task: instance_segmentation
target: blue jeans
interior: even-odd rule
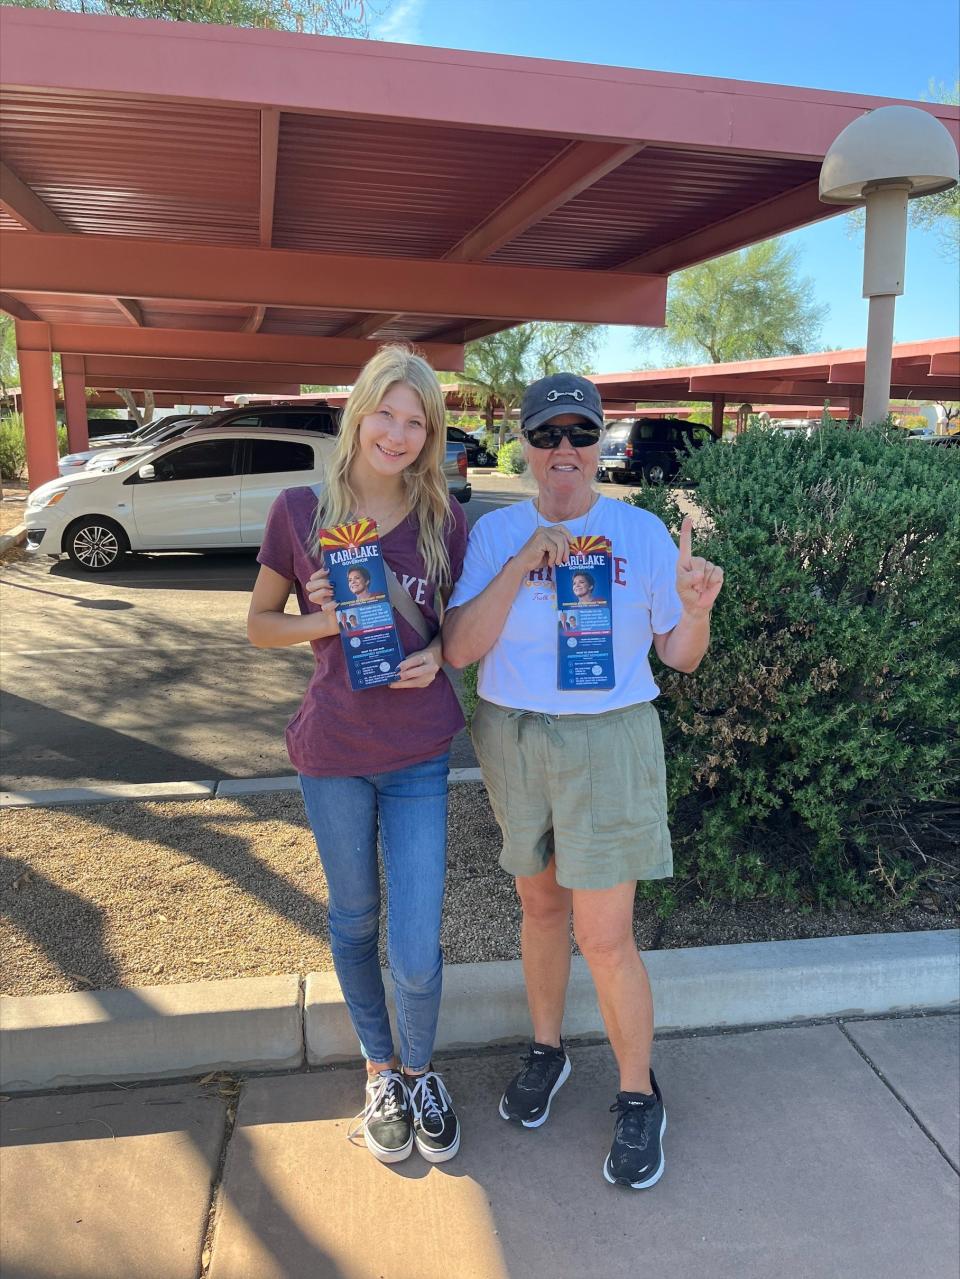
[[[380,896],[377,848],[378,825],[383,856],[387,894],[388,961],[394,981],[402,1066],[423,1071],[431,1061],[441,997],[442,955],[439,939],[446,864],[448,753],[409,768],[360,777],[299,777],[306,808],[328,884],[328,925],[334,965],[365,1058],[378,1063],[392,1060],[394,1049],[378,955]]]

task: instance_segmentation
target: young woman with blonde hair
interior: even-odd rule
[[[340,430],[320,495],[309,487],[286,489],[273,505],[258,558],[261,566],[250,604],[247,634],[254,645],[267,648],[310,642],[316,663],[303,703],[287,729],[288,752],[297,772],[328,886],[329,933],[335,968],[367,1065],[368,1079],[362,1125],[366,1146],[381,1162],[398,1162],[416,1146],[431,1163],[449,1159],[459,1150],[459,1126],[447,1088],[431,1063],[440,1002],[442,959],[439,940],[446,857],[447,778],[450,740],[464,723],[455,694],[443,671],[439,626],[444,602],[461,571],[466,545],[466,522],[459,505],[450,501],[442,468],[446,449],[444,401],[437,377],[426,361],[400,346],[381,348],[362,371],[343,412]],[[353,692],[346,667],[333,597],[319,547],[319,529],[362,518],[376,519],[384,560],[423,617],[425,640],[398,608],[394,617],[405,657],[396,684]],[[395,1055],[378,958],[379,909],[378,832],[387,888],[388,957],[395,984],[400,1057]],[[296,590],[301,616],[283,611],[292,586]]]

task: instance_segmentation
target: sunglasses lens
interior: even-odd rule
[[[558,447],[565,436],[574,448],[588,447],[597,443],[600,437],[600,428],[591,426],[556,426],[546,425],[534,429],[526,433],[526,437],[532,446],[539,449],[552,449]]]

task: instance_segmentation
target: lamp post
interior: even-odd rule
[[[889,408],[895,300],[904,290],[907,200],[949,189],[958,182],[958,151],[946,127],[930,113],[914,107],[888,106],[869,112],[848,125],[833,142],[822,164],[819,188],[822,202],[866,206],[863,296],[869,298],[864,397],[862,420],[867,423],[884,420]]]

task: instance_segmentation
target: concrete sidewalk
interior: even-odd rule
[[[956,1279],[958,1256],[958,1016],[930,1015],[671,1037],[658,1042],[654,1059],[669,1113],[664,1180],[646,1193],[610,1188],[600,1174],[612,1127],[607,1108],[617,1090],[612,1058],[605,1044],[572,1049],[573,1073],[543,1130],[529,1132],[503,1124],[495,1110],[503,1083],[516,1067],[516,1051],[450,1057],[440,1063],[464,1124],[462,1153],[447,1165],[430,1167],[416,1155],[394,1168],[380,1165],[345,1136],[362,1098],[362,1073],[354,1067],[249,1078],[236,1090],[196,1082],[13,1098],[0,1108],[4,1137],[2,1243],[5,1279],[198,1279],[498,1279],[589,1279],[641,1274],[651,1279],[860,1279]]]

